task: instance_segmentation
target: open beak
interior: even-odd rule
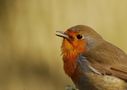
[[[63,32],[61,31],[56,31],[56,36],[62,37],[68,39],[69,41],[69,36]]]

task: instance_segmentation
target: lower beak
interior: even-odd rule
[[[61,31],[56,31],[56,36],[62,37],[68,39],[69,39],[69,36],[63,32]]]

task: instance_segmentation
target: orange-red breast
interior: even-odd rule
[[[83,25],[78,25],[70,28],[66,31],[65,32],[57,31],[57,36],[63,37],[62,50],[62,51],[64,66],[65,73],[70,77],[76,86],[79,90],[127,90],[127,55],[119,48],[106,41],[96,32],[91,28],[87,26]]]

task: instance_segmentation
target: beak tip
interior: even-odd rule
[[[62,37],[68,39],[69,39],[68,35],[61,31],[56,31],[56,36]]]

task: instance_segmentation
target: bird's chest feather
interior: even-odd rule
[[[80,53],[82,53],[86,50],[85,45],[86,44],[82,41],[78,41],[70,42],[68,40],[64,39],[62,46],[62,50],[64,65],[64,69],[66,74],[67,74],[71,77],[75,71],[77,65],[77,61]]]
[[[72,54],[75,54],[73,53],[69,53],[71,54],[67,54],[67,56],[63,56],[64,66],[64,70],[67,75],[71,77],[75,71],[77,65],[76,60],[77,60],[77,56]]]

